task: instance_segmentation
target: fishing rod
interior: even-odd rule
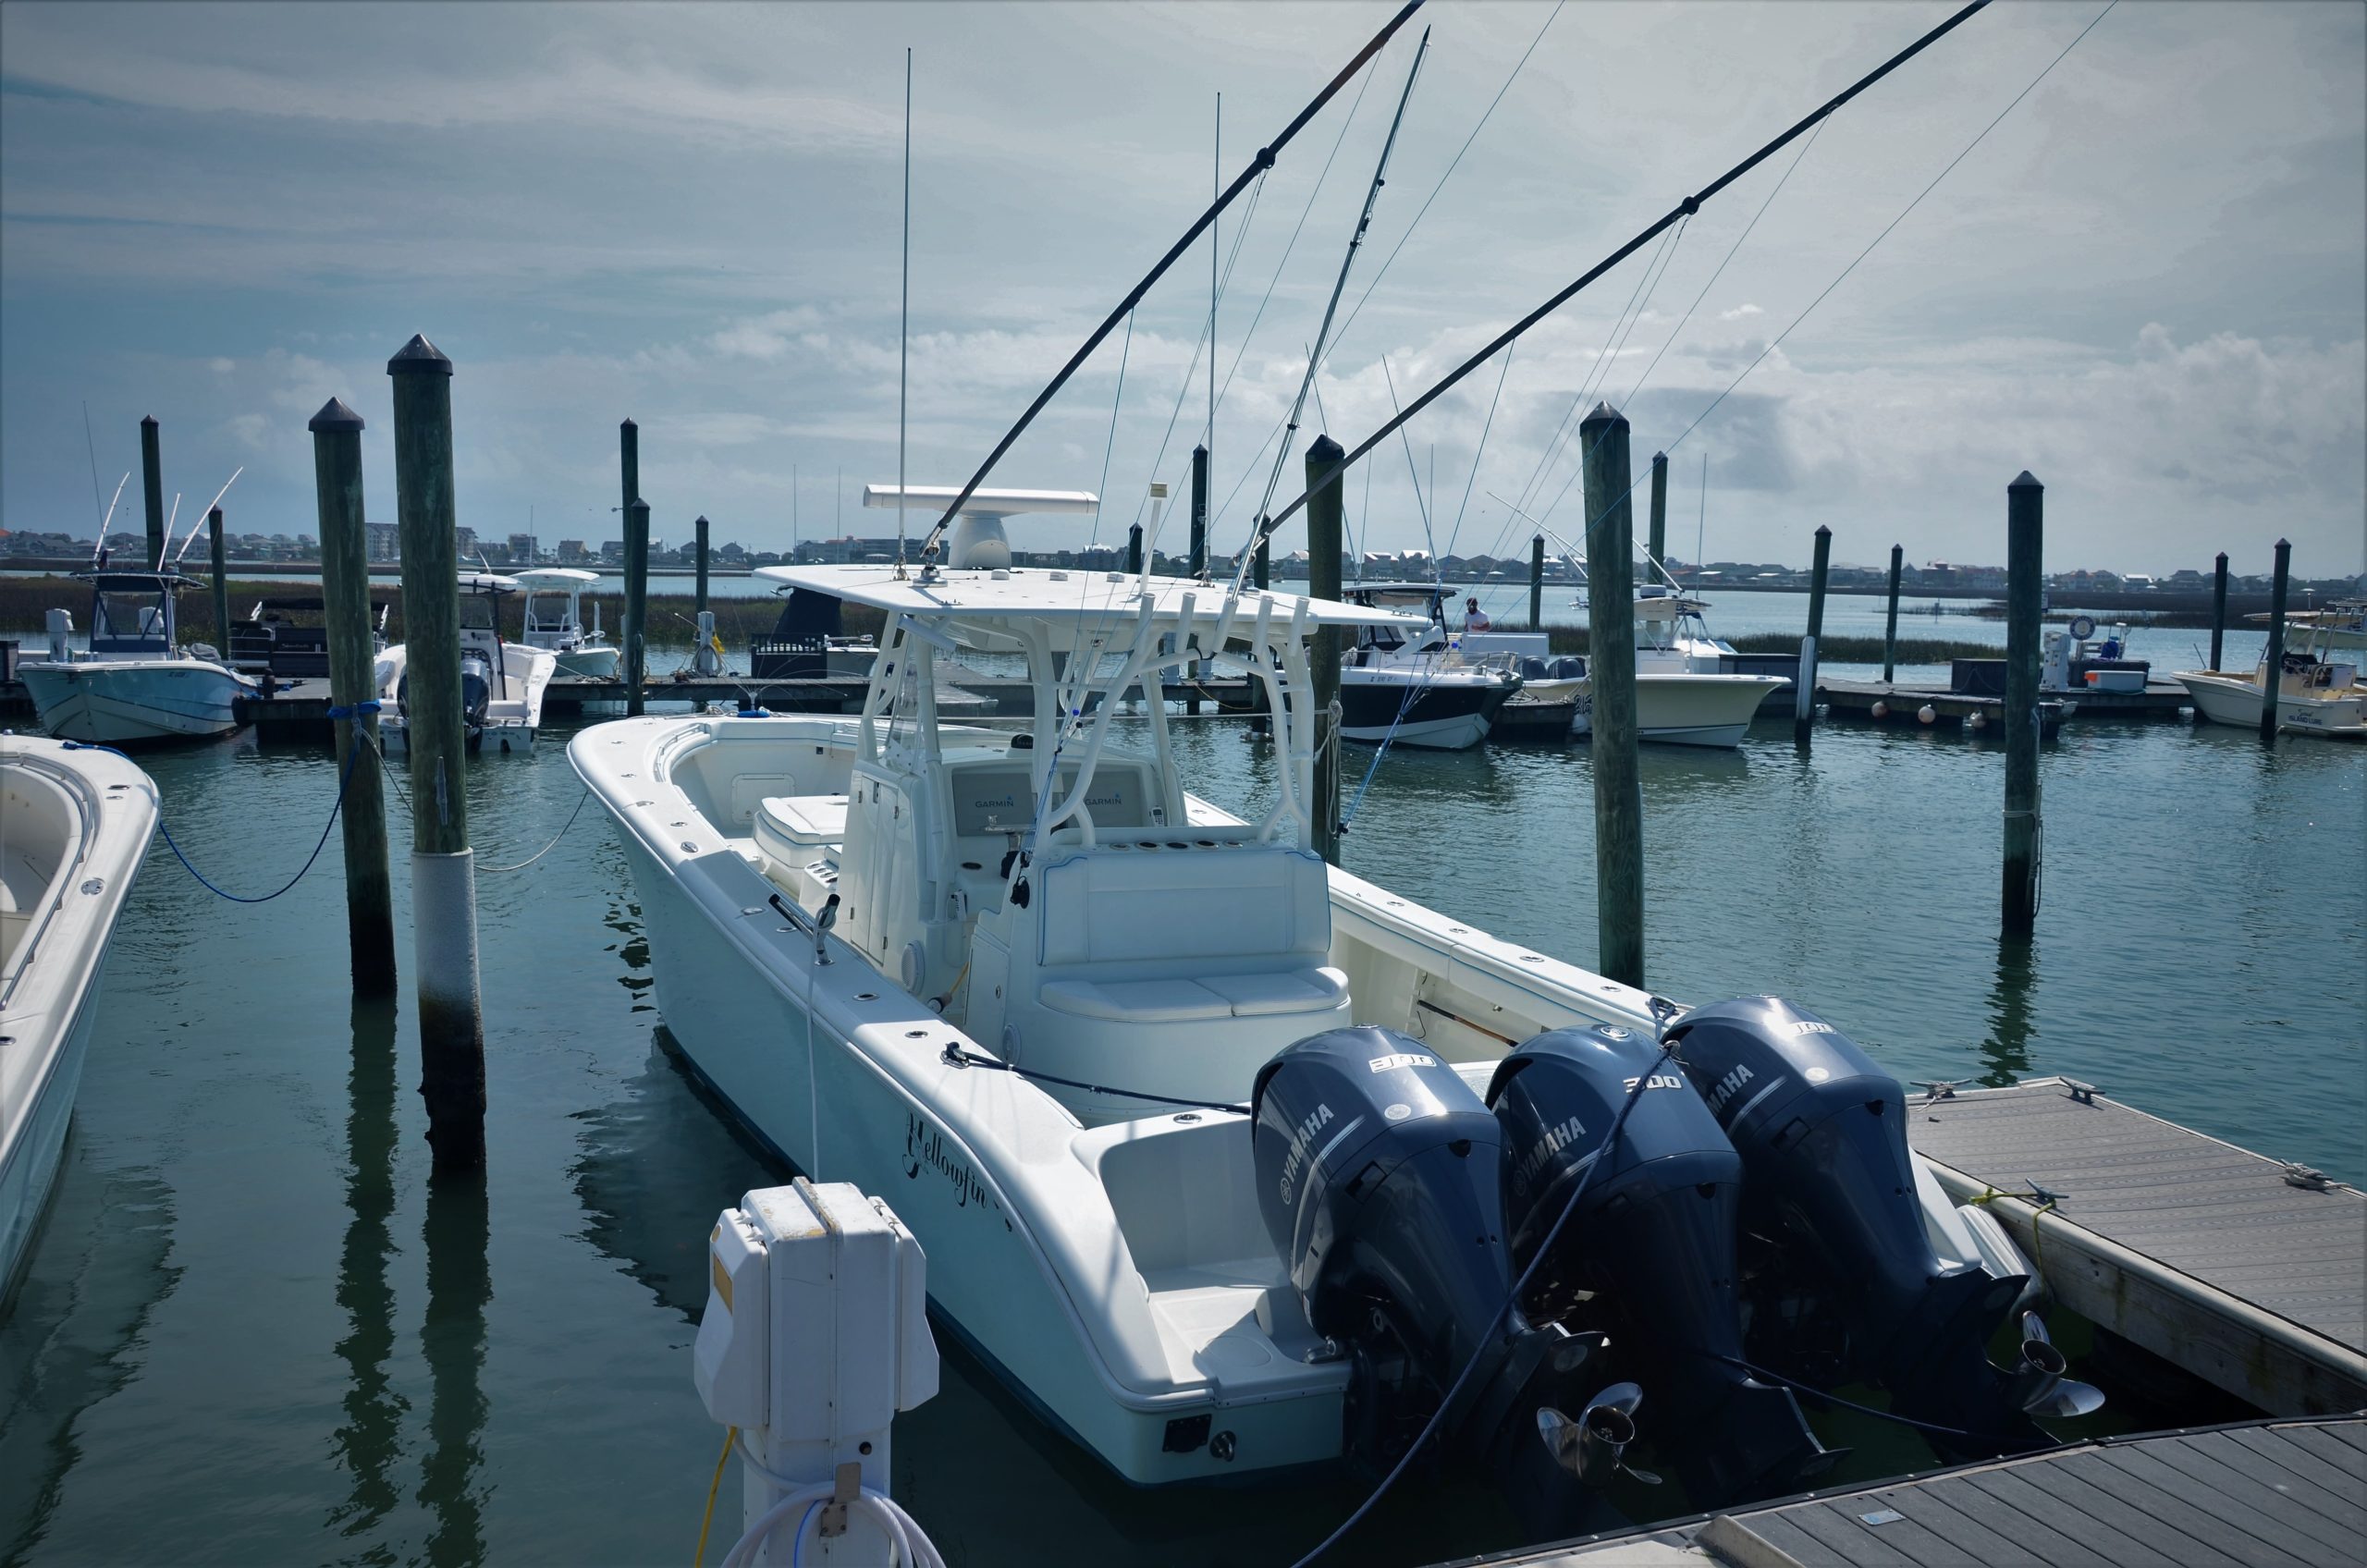
[[[1611,254],[1495,337],[1341,459],[1281,512],[1265,521],[1251,550],[1309,502],[1314,494],[1337,483],[1346,469],[1366,456],[1390,435],[1500,351],[1581,291],[1680,220],[1695,215],[1709,200],[1985,7],[1990,0],[1974,0],[1696,193],[1689,196]]]
[[[201,521],[207,517],[243,472],[243,465],[236,469],[203,511],[199,514]],[[192,528],[173,558],[173,564],[177,568],[196,536],[199,523],[193,521]],[[159,570],[164,566],[160,558]]]
[[[1307,395],[1315,382],[1335,314],[1352,267],[1367,233],[1393,148],[1426,54],[1430,33],[1426,27],[1391,125],[1355,227],[1309,354],[1307,367],[1287,419],[1282,441],[1277,445],[1274,460],[1256,515],[1262,517],[1277,490]],[[1240,556],[1232,590],[1236,595],[1242,591],[1256,553],[1255,544]]]
[[[97,566],[104,551],[107,530],[123,490],[128,484],[129,473],[129,470],[119,482],[114,496],[108,503],[99,527],[99,536],[94,545],[92,559],[93,569]]]
[[[962,508],[1034,419],[1166,272],[1251,183],[1273,166],[1281,152],[1419,8],[1424,0],[1409,0],[1270,142],[1260,147],[1238,177],[1131,290],[1069,360],[998,444],[930,530],[921,548],[926,570],[932,569],[944,534]]]

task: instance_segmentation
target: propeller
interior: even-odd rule
[[[1611,1385],[1600,1391],[1576,1422],[1550,1405],[1540,1407],[1537,1414],[1539,1436],[1559,1465],[1585,1485],[1600,1488],[1622,1472],[1647,1485],[1660,1485],[1662,1477],[1625,1463],[1625,1451],[1637,1438],[1634,1412],[1643,1399],[1639,1385],[1631,1382]]]
[[[2032,1417],[2065,1419],[2091,1415],[2106,1403],[2105,1392],[2093,1385],[2064,1376],[2068,1364],[2054,1345],[2042,1319],[2035,1310],[2023,1313],[2020,1326],[2023,1336],[2021,1366],[2007,1376],[2006,1399]]]

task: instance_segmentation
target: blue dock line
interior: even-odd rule
[[[190,861],[173,838],[162,814],[160,802],[157,827],[168,846],[189,874],[210,891],[229,901],[254,904],[269,901],[290,890],[314,865],[336,823],[354,767],[363,749],[357,736],[340,778],[337,799],[313,851],[295,876],[275,891],[257,897],[245,897],[227,891],[210,881]],[[332,707],[326,716],[332,719],[348,719],[362,714],[378,711],[381,704],[374,700],[346,707]],[[103,751],[137,762],[116,747],[65,741],[65,749]]]

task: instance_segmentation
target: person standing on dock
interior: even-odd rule
[[[1475,596],[1466,598],[1466,607],[1464,630],[1466,633],[1486,632],[1491,630],[1491,619],[1480,607]]]

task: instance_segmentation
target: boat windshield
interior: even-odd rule
[[[137,648],[162,648],[169,644],[169,620],[165,594],[155,590],[99,590],[94,594],[91,646],[95,651],[126,651]]]
[[[459,624],[464,630],[498,631],[497,598],[490,594],[463,594],[460,603]]]

